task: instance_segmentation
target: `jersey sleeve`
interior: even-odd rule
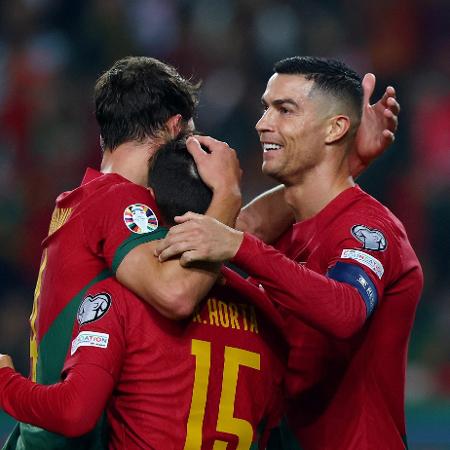
[[[300,264],[288,258],[277,250],[245,232],[243,241],[235,257],[233,262],[259,280],[271,300],[290,311],[310,325],[340,338],[345,338],[350,336],[360,329],[366,319],[366,308],[357,289],[349,284],[337,281],[307,268]]]
[[[330,233],[330,244],[325,246],[323,259],[327,261],[327,276],[337,281],[349,284],[358,290],[364,302],[366,309],[366,317],[370,316],[382,301],[384,292],[390,280],[394,278],[393,274],[396,264],[394,255],[399,253],[397,241],[389,223],[373,218],[367,217],[362,220],[350,216],[340,227],[333,227]]]
[[[93,201],[84,213],[83,218],[84,237],[88,246],[93,253],[100,257],[104,258],[109,268],[115,273],[126,254],[138,245],[163,237],[166,229],[162,232],[161,222],[155,201],[148,190],[132,183],[119,183],[112,186]]]
[[[72,341],[63,369],[63,375],[79,364],[89,364],[97,366],[108,372],[116,383],[119,377],[126,346],[126,307],[124,295],[124,288],[114,279],[110,278],[93,286],[86,292],[78,309],[73,330]]]
[[[20,422],[27,423],[67,437],[74,437],[83,435],[93,429],[101,414],[113,390],[113,381],[111,376],[99,367],[87,364],[78,366],[67,373],[66,377],[62,382],[52,385],[41,385],[35,383],[9,368],[0,368],[0,408]]]

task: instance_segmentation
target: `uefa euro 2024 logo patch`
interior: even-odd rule
[[[158,228],[158,220],[155,214],[151,208],[146,205],[140,203],[129,205],[124,211],[123,218],[124,222],[128,229],[134,233],[139,234],[143,234],[151,232]]]

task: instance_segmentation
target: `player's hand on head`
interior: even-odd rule
[[[223,192],[228,191],[240,194],[240,181],[242,173],[236,151],[230,147],[227,143],[217,140],[209,136],[204,136],[196,135],[188,138],[186,142],[187,148],[195,160],[200,176],[207,186],[211,188],[214,192],[219,191]],[[209,152],[205,151],[201,146],[206,147]]]
[[[235,230],[225,225],[213,218],[203,215],[189,212],[181,216],[175,217],[175,221],[179,224],[170,229],[166,237],[158,243],[155,254],[159,259],[162,262],[175,257],[180,257],[180,264],[183,266],[188,266],[195,262],[201,261],[218,263],[232,258],[238,250],[243,238],[243,233]]]
[[[383,96],[374,104],[370,104],[370,99],[375,89],[376,79],[373,74],[369,73],[364,76],[362,84],[364,93],[362,120],[356,136],[354,149],[350,156],[350,166],[351,172],[354,177],[358,176],[371,162],[382,154],[394,140],[398,124],[398,116],[400,112],[400,106],[396,98],[396,94],[395,90],[392,86],[388,86],[385,91]]]
[[[0,354],[0,368],[8,367],[14,369],[13,361],[12,360],[10,356],[5,354]]]

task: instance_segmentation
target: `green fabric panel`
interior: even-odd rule
[[[259,424],[257,428],[256,436],[256,440],[251,445],[249,450],[258,450],[259,448],[259,443],[264,432],[266,427],[267,422],[267,418],[265,417],[264,417]]]
[[[27,424],[20,423],[20,434],[15,447],[10,447],[11,450],[89,450],[108,450],[107,422],[106,416],[104,413],[92,431],[82,436],[75,438],[67,438],[61,435],[55,434]]]
[[[271,432],[270,438],[266,450],[303,450],[294,434],[288,426],[286,418],[283,418],[280,423],[280,425]]]
[[[225,262],[224,265],[241,276],[241,277],[245,279],[249,278],[249,274],[241,269],[237,266],[234,264],[230,262]]]
[[[113,275],[109,270],[104,270],[90,282],[71,300],[54,321],[47,332],[43,337],[39,345],[37,368],[37,382],[46,385],[57,383],[60,379],[61,371],[71,342],[72,332],[77,310],[83,297],[88,289],[94,284]],[[42,368],[45,367],[45,372]]]
[[[112,276],[111,270],[104,270],[81,290],[68,304],[58,316],[40,342],[38,354],[37,373],[37,383],[48,385],[59,382],[62,368],[71,342],[72,332],[77,310],[88,288],[100,281]],[[101,418],[93,431],[84,436],[69,439],[57,434],[48,432],[40,428],[27,424],[21,423],[13,431],[4,447],[4,450],[55,450],[59,449],[70,450],[82,449],[91,450],[101,450],[107,448],[105,427],[106,419]]]
[[[168,232],[168,228],[164,227],[160,227],[153,232],[142,234],[133,234],[123,241],[121,245],[117,249],[114,256],[112,264],[112,269],[115,274],[120,264],[126,255],[133,249],[137,246],[145,243],[164,238]]]
[[[407,435],[404,435],[402,438],[403,441],[405,446],[405,450],[408,450],[408,448]]]

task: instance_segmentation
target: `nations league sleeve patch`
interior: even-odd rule
[[[99,320],[102,317],[107,313],[112,303],[110,294],[105,293],[101,293],[94,296],[86,296],[81,304],[78,309],[77,316],[78,323],[81,325]]]
[[[79,333],[77,337],[72,341],[71,350],[71,355],[72,357],[79,347],[93,347],[106,349],[108,346],[109,338],[109,334],[96,332],[84,331]]]
[[[137,203],[130,205],[124,210],[123,217],[124,222],[128,229],[134,233],[139,234],[143,234],[151,232],[158,228],[158,220],[154,212],[151,208],[146,205]]]
[[[351,229],[351,233],[357,240],[363,244],[363,248],[368,250],[377,251],[384,251],[387,247],[387,242],[385,237],[383,233],[376,229],[372,229],[366,226],[362,225],[354,225]]]

